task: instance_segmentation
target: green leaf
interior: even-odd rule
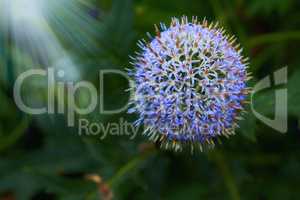
[[[266,16],[264,15],[269,15],[273,12],[277,12],[281,14],[283,14],[287,12],[290,8],[292,4],[292,0],[284,0],[286,1],[278,0],[271,0],[273,1],[265,0],[253,0],[248,2],[249,6],[249,12],[251,15],[255,15],[260,14]]]
[[[244,137],[252,141],[252,142],[256,142],[256,119],[252,112],[251,112],[249,108],[249,111],[242,117],[244,118],[239,124],[240,127],[239,130]]]

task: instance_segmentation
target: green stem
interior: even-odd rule
[[[135,158],[131,160],[117,171],[117,173],[107,182],[108,186],[112,187],[118,183],[119,182],[120,182],[123,177],[131,171],[135,169],[136,168],[151,155],[153,154],[153,151],[149,152],[142,154]]]
[[[235,200],[241,200],[238,188],[234,180],[234,178],[230,171],[223,154],[219,151],[215,150],[214,152],[210,153],[209,157],[215,162],[218,168],[224,179],[224,182],[228,190],[230,197],[230,199]]]

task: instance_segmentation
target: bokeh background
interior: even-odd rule
[[[61,199],[65,200],[128,199],[202,199],[265,200],[300,199],[300,137],[299,133],[300,101],[300,59],[299,55],[300,37],[300,1],[294,0],[112,0],[0,0],[0,171],[0,200],[50,200]],[[281,134],[257,120],[249,110],[235,136],[225,139],[212,150],[191,154],[187,152],[177,153],[161,150],[140,134],[133,141],[127,136],[109,136],[103,140],[96,136],[87,135],[79,136],[77,127],[68,128],[65,114],[55,114],[30,116],[20,111],[16,105],[13,96],[14,83],[19,74],[29,69],[46,69],[50,67],[65,70],[65,76],[57,80],[61,82],[86,80],[91,82],[99,89],[99,69],[116,69],[124,71],[126,67],[131,69],[129,55],[133,55],[137,48],[136,42],[140,39],[147,38],[146,32],[154,33],[153,25],[163,21],[168,24],[173,16],[179,17],[183,15],[193,16],[213,22],[217,21],[231,34],[236,35],[244,50],[244,55],[250,58],[250,70],[255,77],[249,85],[254,85],[257,81],[283,67],[288,66],[288,85],[275,86],[256,95],[254,105],[257,111],[269,117],[274,117],[275,89],[288,88],[288,133]],[[106,76],[104,90],[105,108],[112,109],[124,105],[128,99],[128,93],[124,92],[128,85],[127,80],[117,75]],[[22,97],[27,104],[38,107],[47,104],[47,81],[41,78],[33,78],[26,81],[22,89]],[[76,117],[103,123],[118,122],[121,117],[133,123],[137,116],[126,114],[103,115],[96,111],[88,115]],[[76,94],[77,105],[84,107],[89,101],[88,95],[84,91]],[[56,100],[56,104],[65,104],[63,100]]]

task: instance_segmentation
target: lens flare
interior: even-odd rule
[[[78,0],[65,0],[57,1],[35,0],[4,0],[0,2],[0,18],[1,16],[0,26],[5,36],[6,43],[8,47],[16,50],[11,53],[12,60],[14,61],[15,75],[27,68],[32,68],[37,66],[45,68],[48,67],[54,67],[65,71],[67,80],[76,80],[80,78],[79,68],[73,61],[72,57],[69,52],[64,46],[66,43],[73,48],[80,47],[77,49],[81,49],[86,46],[86,50],[91,49],[96,43],[91,39],[92,29],[96,25],[97,21],[88,13],[88,9],[89,4]],[[30,58],[31,62],[24,58]]]

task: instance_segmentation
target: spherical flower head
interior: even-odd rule
[[[213,146],[216,139],[220,136],[229,136],[233,134],[237,126],[237,121],[240,119],[249,89],[245,86],[248,79],[246,59],[243,58],[234,38],[226,36],[223,30],[212,24],[208,25],[206,20],[200,23],[195,18],[189,23],[186,16],[180,19],[173,18],[169,29],[165,24],[161,24],[160,29],[156,26],[156,36],[151,38],[151,42],[139,41],[140,52],[133,60],[134,70],[128,72],[133,79],[132,90],[134,94],[131,103],[130,113],[135,112],[139,113],[139,118],[136,122],[137,125],[144,124],[146,128],[144,133],[149,136],[151,140],[160,144],[167,149],[182,150],[184,146],[190,146],[192,151],[195,147]]]

